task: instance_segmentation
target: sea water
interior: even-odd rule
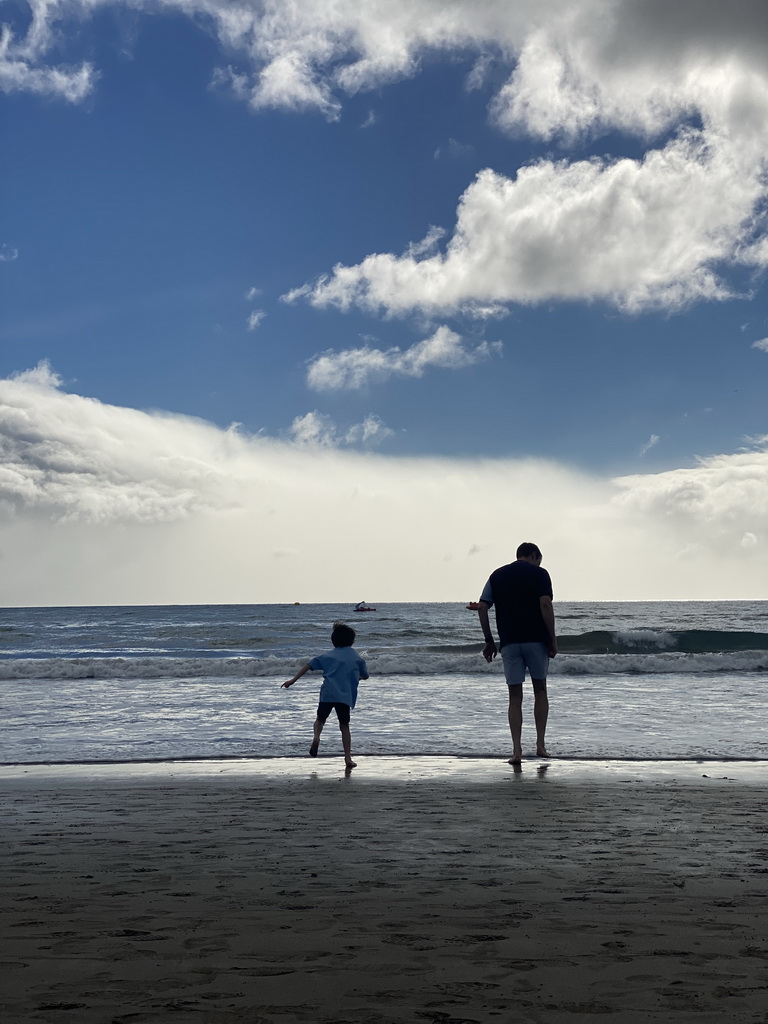
[[[279,685],[310,657],[327,649],[333,621],[349,621],[358,631],[357,648],[367,661],[372,678],[362,683],[352,722],[354,754],[508,756],[510,744],[506,716],[507,690],[499,661],[485,665],[477,616],[460,603],[378,604],[375,611],[357,614],[349,604],[0,609],[0,691],[3,697],[0,761],[7,763],[306,755],[321,676],[308,673],[289,691]],[[560,654],[551,662],[549,753],[574,758],[725,758],[768,759],[768,602],[557,602]],[[531,751],[534,739],[530,686],[526,684],[523,749]],[[341,753],[333,717],[326,728],[321,753]]]

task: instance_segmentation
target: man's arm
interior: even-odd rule
[[[310,671],[311,668],[309,663],[307,663],[296,673],[292,679],[288,680],[282,684],[282,688],[287,688],[292,685],[307,672]]]
[[[557,653],[557,645],[555,629],[555,620],[552,599],[548,595],[540,596],[540,606],[542,617],[549,634],[549,653],[550,657],[555,657]]]
[[[492,635],[489,617],[489,610],[491,606],[486,602],[481,600],[477,606],[478,614],[485,641],[485,645],[483,649],[483,656],[488,663],[492,662],[498,653],[496,644]]]

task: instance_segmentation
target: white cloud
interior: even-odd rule
[[[460,200],[455,228],[444,252],[419,258],[413,254],[372,254],[355,266],[336,266],[331,274],[287,295],[288,300],[304,296],[317,307],[334,306],[345,311],[355,305],[372,312],[402,314],[417,310],[437,314],[461,310],[484,313],[505,303],[538,303],[554,299],[603,299],[629,311],[653,307],[677,308],[694,300],[725,298],[731,291],[715,270],[721,262],[741,260],[744,227],[764,188],[757,166],[736,179],[731,152],[710,145],[701,133],[690,132],[639,160],[556,162],[547,159],[520,169],[514,180],[489,169],[480,172]]]
[[[301,446],[314,448],[318,447],[331,448],[336,447],[338,443],[338,437],[335,425],[329,416],[320,413],[316,409],[294,419],[291,425],[290,434],[292,441]]]
[[[42,360],[34,368],[16,373],[10,378],[17,383],[49,390],[60,388],[63,383],[62,379],[52,368],[48,360]]]
[[[754,342],[751,347],[755,348],[762,351],[768,352],[768,338],[765,338]]]
[[[490,72],[493,65],[493,60],[489,53],[483,53],[476,61],[465,80],[465,85],[466,91],[470,92],[478,90],[485,86]]]
[[[519,540],[533,538],[542,548],[560,600],[765,598],[768,561],[764,508],[768,507],[768,437],[751,450],[706,459],[689,469],[604,480],[544,460],[396,458],[335,448],[322,442],[325,420],[305,423],[304,442],[315,432],[320,444],[279,442],[181,416],[119,408],[61,391],[56,374],[45,366],[0,383],[0,601],[7,605],[39,604],[350,600],[358,595],[361,568],[376,600],[463,600],[479,590],[487,571],[510,558]],[[340,559],[333,538],[341,538],[355,557]],[[484,510],[482,552],[478,552],[478,502]]]
[[[6,46],[31,65],[40,64],[55,41],[61,43],[69,26],[100,8],[124,6],[156,14],[158,10],[177,11],[211,22],[225,51],[234,60],[218,74],[233,84],[238,94],[256,107],[314,108],[335,117],[345,96],[418,73],[424,53],[477,53],[476,63],[467,78],[467,88],[482,88],[492,65],[511,68],[511,78],[495,100],[494,113],[506,127],[523,126],[547,137],[618,123],[654,132],[695,109],[709,88],[710,101],[744,123],[759,114],[744,74],[765,75],[766,12],[763,0],[735,0],[726,7],[697,0],[677,0],[673,5],[651,0],[490,0],[305,0],[300,4],[269,0],[31,0],[32,22],[25,38],[17,39],[6,29]]]
[[[0,262],[14,262],[18,257],[19,253],[17,249],[4,243],[0,244]]]
[[[346,432],[340,433],[330,416],[314,410],[302,416],[296,417],[291,424],[289,435],[294,444],[306,449],[331,449],[346,445],[367,448],[373,447],[395,433],[378,417],[370,413],[363,421],[348,428]]]
[[[439,242],[446,234],[445,230],[439,226],[431,225],[426,235],[421,241],[409,244],[407,251],[407,255],[416,259],[429,255],[437,250]]]
[[[80,102],[92,91],[97,75],[91,62],[83,62],[76,66],[65,65],[55,66],[38,65],[38,62],[52,46],[55,40],[53,23],[62,8],[55,0],[36,0],[31,3],[31,19],[25,38],[18,38],[8,24],[0,24],[0,91],[7,93],[22,92],[59,97],[74,103]]]
[[[641,476],[626,476],[615,481],[620,490],[613,504],[635,522],[656,522],[660,529],[658,542],[666,548],[674,538],[681,543],[688,533],[688,542],[695,542],[701,550],[703,559],[717,559],[717,552],[734,559],[736,550],[740,546],[754,547],[766,532],[760,520],[768,498],[768,439],[763,438],[762,447],[732,455],[721,455],[700,460],[697,467]],[[742,544],[747,534],[755,537],[754,543]]]
[[[251,311],[247,320],[247,326],[249,331],[256,330],[268,314],[262,309]]]
[[[252,301],[256,298],[262,294],[262,290],[254,286],[248,289],[245,294],[244,297],[246,301]]]
[[[537,303],[555,299],[604,300],[624,309],[675,308],[692,301],[730,296],[727,269],[768,267],[768,242],[760,216],[768,193],[768,105],[767,14],[764,0],[735,0],[727,5],[693,0],[468,0],[307,0],[297,4],[266,0],[38,0],[27,36],[19,40],[7,29],[0,52],[0,70],[9,88],[27,88],[81,99],[93,85],[94,70],[85,62],[71,70],[45,66],[46,53],[66,39],[66,29],[100,7],[126,5],[145,12],[178,11],[211,25],[229,62],[215,77],[254,108],[313,109],[335,120],[346,96],[418,73],[424,54],[476,56],[466,87],[487,86],[490,63],[509,74],[491,101],[490,117],[501,131],[567,145],[615,129],[634,134],[651,147],[643,159],[575,161],[544,160],[510,177],[488,168],[461,196],[455,229],[443,253],[374,253],[355,266],[340,266],[309,288],[294,290],[318,305],[358,306],[390,313],[472,311],[484,316],[508,303]]]
[[[403,350],[396,346],[385,350],[368,347],[350,349],[337,352],[330,350],[316,357],[310,362],[307,374],[307,383],[310,388],[320,391],[363,388],[370,383],[384,381],[393,376],[421,377],[428,367],[459,369],[489,357],[492,351],[500,351],[499,343],[489,344],[485,341],[473,348],[466,346],[461,336],[442,325],[429,337]]]
[[[353,425],[344,435],[345,442],[350,445],[368,447],[375,445],[389,437],[394,435],[394,431],[385,425],[381,419],[373,414],[369,414],[362,423]]]
[[[639,453],[640,457],[642,457],[657,444],[660,440],[660,435],[652,434],[648,440],[641,447]]]

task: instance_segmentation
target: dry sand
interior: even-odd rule
[[[2,768],[2,987],[0,1018],[3,1023],[137,1024],[181,1021],[187,1024],[324,1024],[437,1024],[613,1021],[768,1022],[768,829],[765,768],[740,764],[526,763],[517,774],[503,763],[442,758],[365,759],[349,778],[336,758],[133,766]]]

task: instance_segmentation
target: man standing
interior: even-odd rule
[[[500,650],[509,691],[509,723],[513,744],[513,755],[508,763],[519,766],[522,759],[521,741],[523,684],[527,667],[530,674],[534,693],[534,715],[537,737],[536,751],[538,756],[547,757],[545,736],[549,707],[546,684],[549,661],[557,652],[551,581],[548,572],[541,567],[542,555],[537,545],[526,541],[517,548],[516,561],[494,570],[484,588],[477,608],[485,642],[482,655],[489,664]],[[498,650],[491,632],[488,611],[494,604],[499,642]]]

